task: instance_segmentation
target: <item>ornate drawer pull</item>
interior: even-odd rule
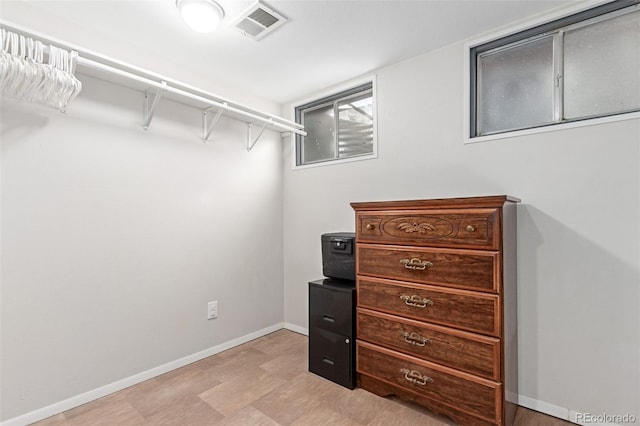
[[[432,383],[433,379],[425,375],[422,375],[419,371],[415,370],[410,370],[404,368],[400,370],[404,374],[404,378],[408,381],[415,384],[423,386],[428,383]]]
[[[409,333],[410,332],[404,332],[402,335],[405,342],[406,342],[412,345],[417,346],[423,347],[424,346],[428,343],[432,343],[433,342],[429,339],[424,337],[417,333],[413,332]]]
[[[400,295],[400,299],[404,301],[405,304],[409,306],[421,308],[425,308],[428,306],[433,305],[433,301],[425,298],[421,298],[420,296],[416,295],[409,296],[407,295]]]
[[[472,225],[468,225],[466,228],[467,231],[470,232],[474,232],[476,228]]]
[[[366,227],[367,230],[373,230],[375,227],[375,225],[373,224],[367,224]]]
[[[406,269],[417,270],[424,270],[433,266],[433,263],[428,261],[424,261],[418,258],[413,258],[411,259],[401,259],[400,262]]]

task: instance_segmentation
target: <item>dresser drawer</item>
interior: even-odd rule
[[[498,215],[498,211],[494,209],[471,209],[463,211],[455,210],[436,210],[428,212],[417,210],[378,212],[359,212],[356,216],[358,241],[394,244],[441,246],[454,246],[474,248],[499,249],[500,245]]]
[[[498,381],[500,377],[500,339],[488,337],[438,326],[364,309],[358,307],[357,318],[358,338],[376,344],[487,378]]]
[[[358,299],[358,307],[368,308],[392,314],[464,329],[476,332],[500,337],[499,317],[499,296],[453,289],[444,289],[438,287],[365,277],[358,277],[357,283]]]
[[[357,245],[357,274],[403,280],[414,282],[431,284],[491,292],[498,292],[499,256],[498,252],[487,252],[481,251],[434,249],[426,248],[362,244]]]
[[[501,402],[502,394],[501,384],[464,373],[364,342],[357,341],[357,371],[384,381],[392,385],[399,386],[410,391],[490,421],[500,422],[502,410]]]

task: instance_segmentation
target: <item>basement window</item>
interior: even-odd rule
[[[470,123],[468,135],[470,139],[527,129],[531,129],[635,113],[627,118],[636,118],[640,109],[640,6],[637,0],[620,0],[600,6],[470,48]]]
[[[368,82],[295,107],[295,118],[296,122],[303,125],[306,132],[306,136],[297,135],[295,143],[295,166],[302,166],[319,165],[363,159],[374,158],[376,151],[374,86],[373,81]]]

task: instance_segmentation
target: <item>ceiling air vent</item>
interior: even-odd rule
[[[259,1],[243,12],[232,24],[232,27],[239,31],[244,35],[255,40],[259,40],[285,23],[287,19]]]

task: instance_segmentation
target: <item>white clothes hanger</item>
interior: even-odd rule
[[[14,33],[2,28],[0,34],[0,85],[2,94],[15,99],[41,103],[64,112],[68,105],[81,92],[82,84],[73,74],[75,63],[78,57],[77,52],[70,52],[52,45],[48,46],[48,54],[47,63],[43,63],[45,47],[41,42],[25,36]]]

